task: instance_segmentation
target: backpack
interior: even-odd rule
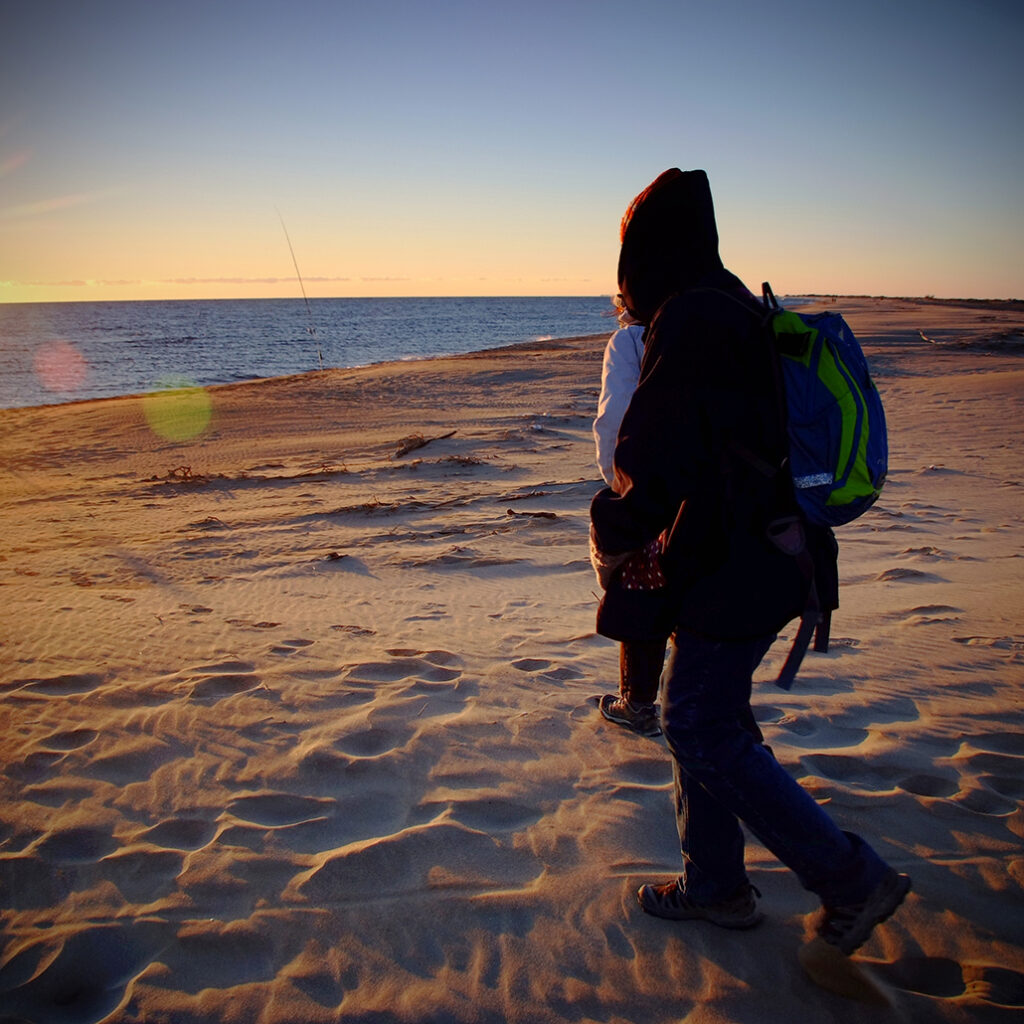
[[[795,558],[807,582],[807,597],[793,646],[776,682],[782,689],[790,689],[813,635],[815,651],[828,651],[831,610],[820,603],[813,558],[808,547],[806,522],[828,528],[843,525],[862,515],[877,499],[886,478],[888,449],[886,425],[881,399],[869,373],[863,351],[845,320],[837,312],[806,315],[782,309],[767,282],[762,285],[763,303],[762,327],[773,351],[779,421],[788,439],[788,454],[781,465],[773,465],[738,444],[732,452],[765,476],[785,481],[797,514],[782,514],[767,524],[766,537],[780,550]]]
[[[839,313],[826,312],[808,316],[781,308],[768,283],[762,284],[766,322],[779,355],[785,394],[785,411],[789,440],[789,466],[797,502],[811,523],[833,527],[847,524],[865,512],[877,500],[886,477],[888,450],[886,424],[880,396],[870,376],[865,356],[851,329]]]

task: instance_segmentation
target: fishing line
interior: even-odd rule
[[[309,320],[309,324],[306,329],[308,334],[316,341],[319,369],[323,370],[323,358],[313,319],[311,310],[301,274],[298,265],[288,231],[280,211],[274,208],[278,214],[286,239],[300,287]]]

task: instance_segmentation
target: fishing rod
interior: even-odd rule
[[[306,331],[315,341],[317,346],[319,369],[323,370],[323,359],[320,345],[309,302],[288,231],[280,211],[275,208],[283,229],[299,283],[309,321]]]

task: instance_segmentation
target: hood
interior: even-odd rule
[[[621,248],[618,269],[618,285],[628,311],[643,324],[648,324],[664,301],[673,294],[696,284],[711,272],[723,268],[718,251],[718,237],[710,186],[704,170],[683,171],[673,168],[666,171],[634,199],[623,218],[621,230]]]

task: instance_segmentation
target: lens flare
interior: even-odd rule
[[[143,410],[149,426],[158,435],[171,441],[183,441],[193,439],[205,431],[209,424],[212,414],[212,399],[206,390],[185,378],[175,377],[159,381],[156,390],[144,396],[142,400]]]
[[[73,393],[85,383],[88,375],[88,365],[84,357],[72,343],[62,340],[56,340],[44,344],[37,351],[34,358],[34,367],[37,377],[44,388],[50,392]]]

